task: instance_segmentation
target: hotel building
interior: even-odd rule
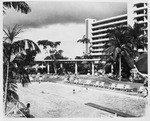
[[[148,6],[147,2],[141,2],[133,3],[129,2],[127,5],[127,14],[117,16],[100,20],[92,19],[89,18],[85,20],[86,30],[86,32],[85,37],[89,39],[90,39],[91,45],[91,52],[90,54],[92,55],[93,59],[100,59],[102,63],[105,63],[108,56],[104,51],[104,45],[109,39],[107,36],[108,32],[108,29],[114,27],[114,26],[125,25],[129,24],[129,25],[133,26],[136,21],[143,29],[143,34],[147,34],[148,30],[148,13],[147,15],[148,10]],[[89,53],[89,50],[87,50],[89,45],[86,45],[86,53]],[[139,51],[143,51],[143,50],[139,50]],[[146,51],[146,49],[144,50],[145,51]]]

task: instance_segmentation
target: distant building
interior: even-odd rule
[[[135,22],[136,22],[141,25],[142,28],[143,26],[143,34],[147,34],[148,30],[148,13],[147,15],[148,10],[148,6],[147,2],[141,2],[135,3],[129,2],[127,5],[127,14],[117,16],[104,19],[100,20],[92,19],[89,18],[85,20],[86,30],[86,35],[85,33],[86,38],[90,39],[91,45],[92,45],[90,49],[92,50],[91,54],[94,60],[95,59],[104,59],[100,62],[105,63],[108,56],[104,51],[103,53],[104,48],[105,47],[103,47],[107,40],[108,42],[109,40],[110,39],[106,36],[108,33],[108,28],[115,27],[113,26],[125,25],[129,24],[129,25],[133,26]],[[86,45],[86,53],[89,53],[89,45]],[[139,51],[141,51],[140,49]],[[145,50],[146,52],[146,49]]]

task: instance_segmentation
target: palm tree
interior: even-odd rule
[[[143,29],[142,31],[143,28],[137,23],[136,22],[132,28],[129,24],[128,27],[127,39],[132,42],[133,48],[133,49],[138,50],[139,49],[143,49],[143,51],[146,47],[147,49],[147,34],[143,34]]]
[[[127,26],[118,26],[113,28],[112,28],[108,30],[108,36],[110,40],[108,45],[108,42],[106,48],[108,49],[105,49],[108,54],[111,55],[112,55],[114,61],[118,62],[119,64],[119,73],[118,75],[121,81],[121,62],[122,58],[125,59],[125,60],[129,66],[129,67],[133,68],[134,64],[133,59],[135,52],[136,51],[133,51],[131,47],[132,43],[128,40],[126,39],[128,28],[127,30]]]
[[[25,69],[25,67],[29,61],[31,61],[28,56],[29,53],[35,51],[35,54],[34,53],[31,57],[32,60],[32,56],[35,56],[36,53],[40,52],[40,51],[37,45],[32,41],[27,39],[16,41],[14,41],[15,37],[22,32],[22,30],[19,25],[15,25],[12,29],[10,28],[3,29],[5,37],[4,36],[3,47],[3,65],[4,71],[3,69],[4,77],[3,75],[4,91],[4,95],[5,111],[6,113],[7,104],[7,100],[8,102],[11,96],[18,98],[17,95],[16,90],[15,90],[17,86],[14,84],[16,84],[15,80],[17,80],[14,78],[18,76],[23,86],[27,85],[25,84],[29,82],[30,82],[28,75]]]
[[[13,7],[16,11],[22,11],[20,12],[26,14],[30,12],[31,12],[31,8],[29,7],[27,3],[22,1],[23,2],[3,2],[3,14],[7,13],[6,12],[5,10]]]
[[[85,36],[84,34],[83,38],[78,40],[77,42],[79,42],[83,43],[83,46],[85,43],[86,47],[85,54],[88,54],[88,43],[90,43],[90,40],[89,39],[85,37]]]
[[[44,47],[42,48],[46,50],[46,52],[47,52],[51,55],[49,56],[53,61],[53,63],[55,74],[57,74],[56,60],[57,59],[56,56],[59,52],[58,50],[57,52],[57,46],[60,45],[61,42],[59,41],[54,42],[46,40],[40,40],[36,43],[38,43],[38,45],[42,45]],[[49,51],[48,49],[47,51],[48,47],[50,47]],[[62,52],[61,50],[60,52]]]

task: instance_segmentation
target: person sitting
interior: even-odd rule
[[[30,102],[29,104],[28,102],[26,108],[23,108],[19,110],[28,118],[30,117],[30,108],[29,110],[30,106]]]

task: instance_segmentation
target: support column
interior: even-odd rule
[[[47,74],[49,74],[49,63],[47,63]]]
[[[77,76],[78,73],[77,62],[75,62],[75,73]]]
[[[94,61],[92,61],[92,74],[94,77]]]
[[[111,72],[113,75],[113,64],[111,64]]]
[[[63,64],[61,62],[60,64],[60,68],[63,68]]]

